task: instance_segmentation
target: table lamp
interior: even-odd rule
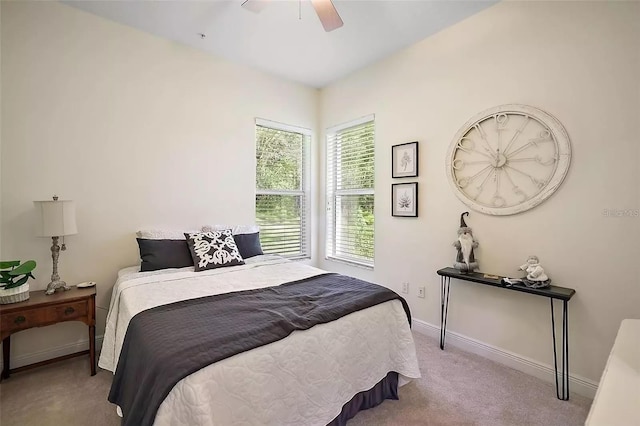
[[[48,285],[45,294],[49,295],[54,293],[58,289],[70,290],[66,283],[60,279],[57,268],[60,249],[66,250],[66,246],[64,243],[64,236],[69,235],[77,234],[75,207],[74,201],[64,200],[59,200],[57,196],[53,196],[53,200],[41,201],[34,201],[36,212],[36,236],[41,237],[52,237],[52,243],[51,249],[53,264],[53,270],[50,283]],[[63,237],[63,241],[62,246],[58,245],[59,237]]]

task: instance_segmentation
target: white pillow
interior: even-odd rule
[[[178,230],[156,229],[143,229],[136,232],[137,238],[146,239],[158,240],[162,239],[175,240],[186,240],[184,233],[190,233],[199,232],[201,231],[189,230]]]
[[[219,231],[227,229],[231,229],[233,235],[246,234],[251,234],[256,233],[260,231],[260,227],[256,225],[204,225],[200,231],[205,232]]]

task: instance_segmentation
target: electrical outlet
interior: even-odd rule
[[[418,288],[418,297],[421,298],[425,298],[425,288],[426,287],[422,286]]]
[[[402,285],[402,293],[404,294],[408,294],[409,292],[409,283],[407,282],[403,282]]]

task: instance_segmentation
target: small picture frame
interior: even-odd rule
[[[418,217],[418,182],[413,182],[411,183],[406,183],[392,184],[392,216],[397,217]]]
[[[418,141],[406,143],[392,146],[392,178],[417,177],[418,175]]]

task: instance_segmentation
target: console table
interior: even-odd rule
[[[568,302],[575,293],[575,289],[555,286],[537,289],[528,287],[522,284],[516,284],[509,286],[504,285],[501,278],[486,278],[482,272],[463,273],[453,268],[444,268],[437,271],[441,279],[441,323],[440,348],[444,350],[451,278],[521,292],[549,298],[551,306],[551,324],[552,328],[555,380],[557,398],[563,400],[569,400],[568,333]],[[554,309],[554,299],[562,301],[562,357],[561,386],[558,380],[558,369]]]

